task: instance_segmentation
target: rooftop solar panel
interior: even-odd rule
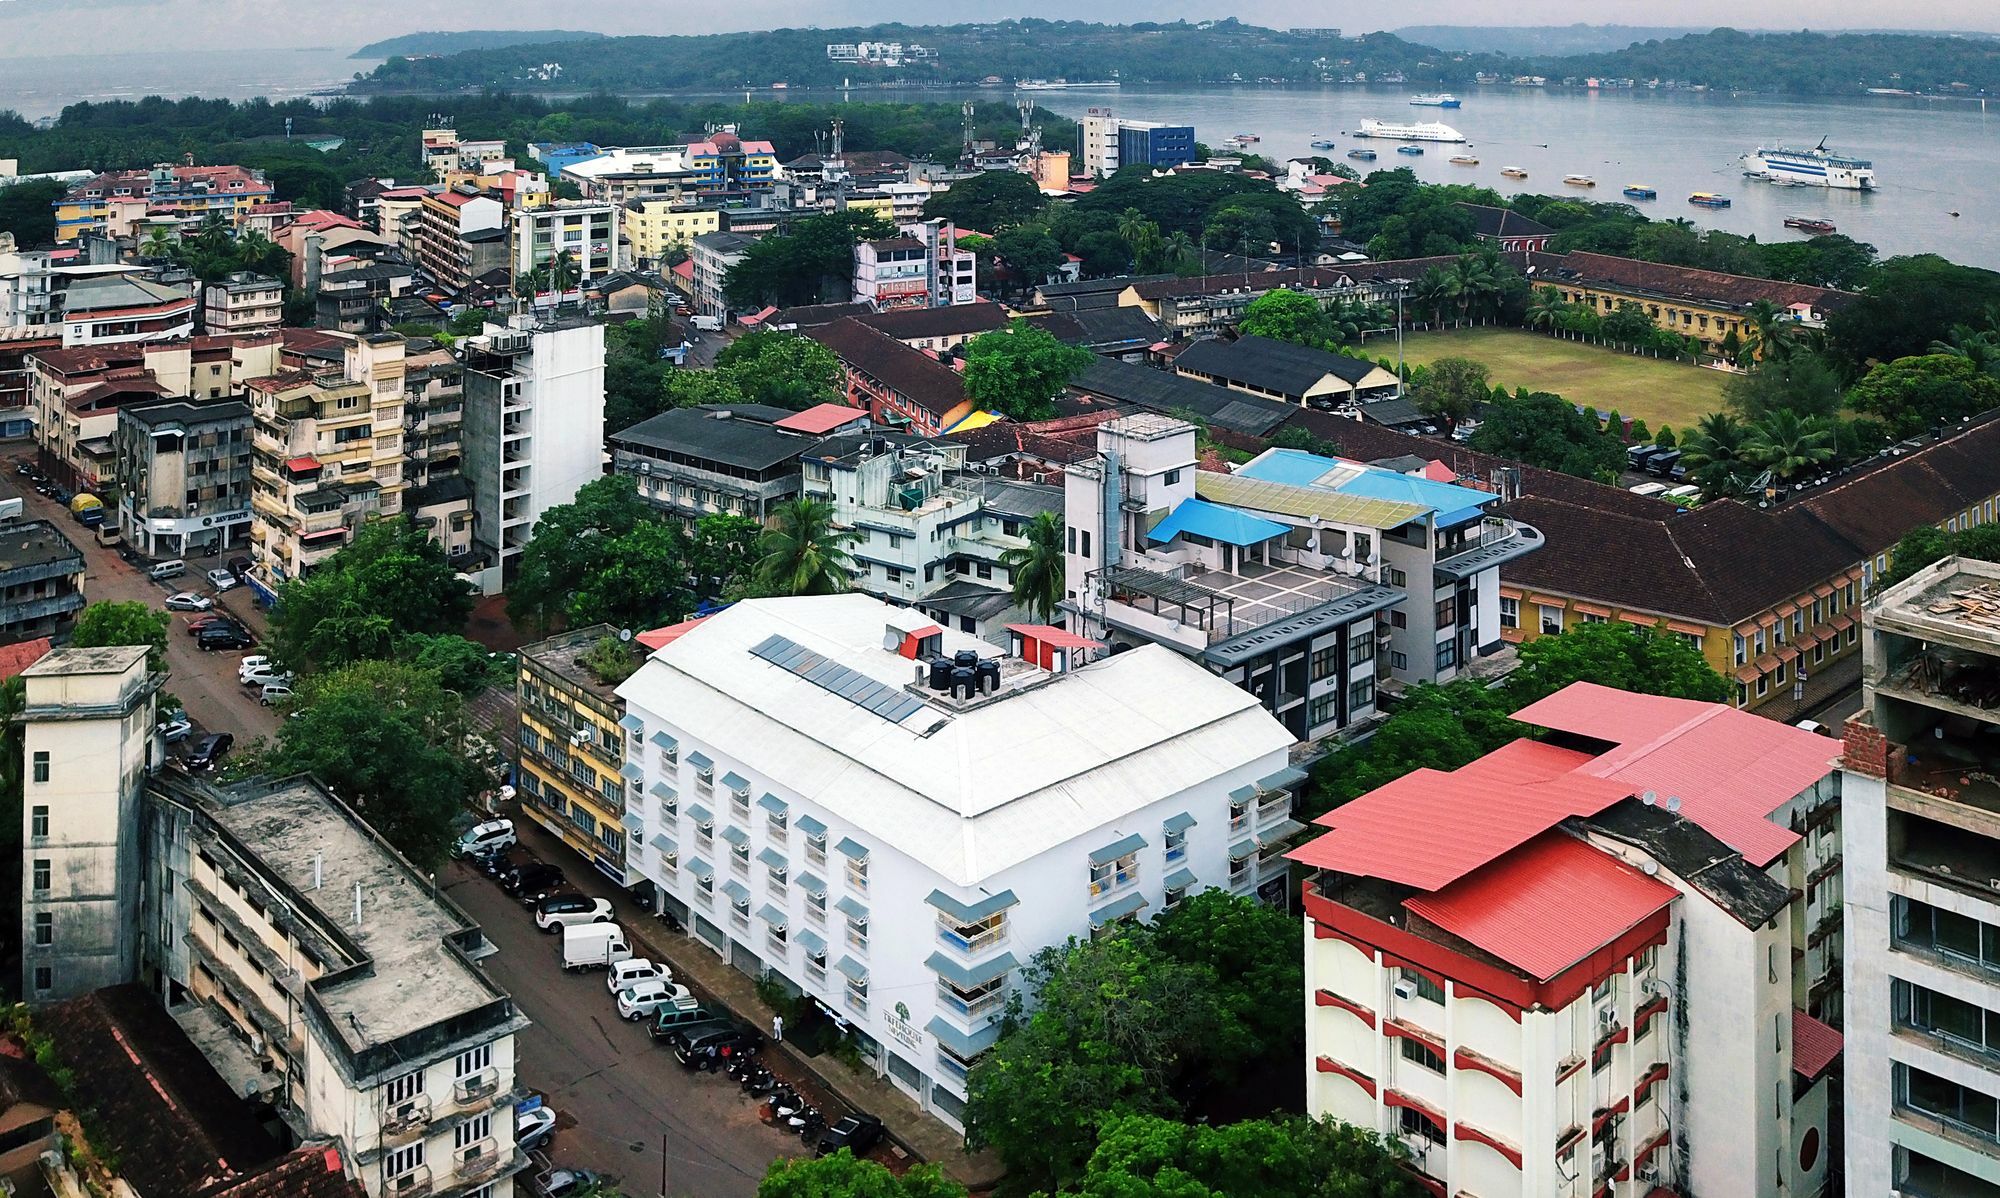
[[[780,667],[892,723],[899,723],[923,707],[921,700],[829,659],[780,635],[773,634],[752,648],[753,655]]]

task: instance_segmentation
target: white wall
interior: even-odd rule
[[[603,474],[604,398],[604,333],[600,323],[535,333],[533,344],[533,443],[532,488],[527,504],[531,519],[538,520],[549,508],[572,502],[578,489]]]

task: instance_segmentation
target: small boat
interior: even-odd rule
[[[1424,150],[1421,146],[1413,145],[1402,145],[1397,148],[1397,153],[1412,156],[1420,156],[1424,154]]]
[[[1835,224],[1824,219],[1802,216],[1791,216],[1782,221],[1785,227],[1795,229],[1816,235],[1824,235],[1836,232]]]
[[[1427,106],[1445,108],[1461,108],[1461,101],[1449,92],[1439,94],[1418,95],[1411,97],[1410,104],[1414,106]]]
[[[1247,133],[1238,133],[1235,137],[1236,140],[1246,144],[1259,142],[1261,139],[1259,135]]]
[[[1310,144],[1312,148],[1319,149],[1331,149],[1335,148],[1335,143],[1332,139],[1323,137],[1312,140]]]
[[[1524,179],[1528,177],[1528,172],[1522,168],[1510,166],[1502,169],[1501,174],[1504,177],[1518,179]]]
[[[1704,192],[1695,192],[1689,196],[1689,203],[1698,206],[1713,208],[1726,208],[1731,205],[1731,201],[1728,197],[1714,193]]]
[[[1378,156],[1376,150],[1360,148],[1351,150],[1345,155],[1351,159],[1366,161],[1375,161]]]
[[[1642,185],[1632,184],[1627,186],[1622,190],[1625,197],[1637,200],[1657,200],[1657,190],[1651,187]]]
[[[1596,187],[1596,181],[1592,176],[1581,174],[1569,174],[1564,176],[1563,182],[1568,185],[1587,188]]]
[[[1450,164],[1468,166],[1475,166],[1479,164],[1479,159],[1475,156],[1467,154],[1453,155],[1449,160]]]

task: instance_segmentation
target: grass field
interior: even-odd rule
[[[1628,354],[1507,327],[1410,334],[1405,341],[1406,360],[1417,365],[1445,357],[1466,357],[1487,366],[1491,382],[1512,391],[1519,387],[1556,393],[1576,403],[1646,421],[1652,431],[1666,423],[1681,433],[1704,415],[1723,408],[1722,387],[1728,376],[1720,371]],[[1393,345],[1371,340],[1370,353],[1394,355]]]

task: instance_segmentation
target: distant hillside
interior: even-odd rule
[[[1489,27],[1436,25],[1403,27],[1392,32],[1404,40],[1447,50],[1537,57],[1600,53],[1621,50],[1637,42],[1680,37],[1701,31],[1690,27],[1652,27],[1617,25],[1590,25],[1580,23],[1566,26]]]
[[[356,51],[349,57],[365,59],[386,58],[410,55],[448,54],[529,44],[550,44],[602,38],[606,35],[594,32],[566,30],[472,30],[417,32],[370,43]]]
[[[1752,33],[1720,28],[1710,33],[1642,43],[1615,52],[1542,60],[1536,69],[1543,75],[1619,77],[1684,81],[1715,89],[1798,94],[1854,94],[1867,87],[1891,87],[1913,91],[2000,94],[2000,42],[1989,38],[1893,34]]]

